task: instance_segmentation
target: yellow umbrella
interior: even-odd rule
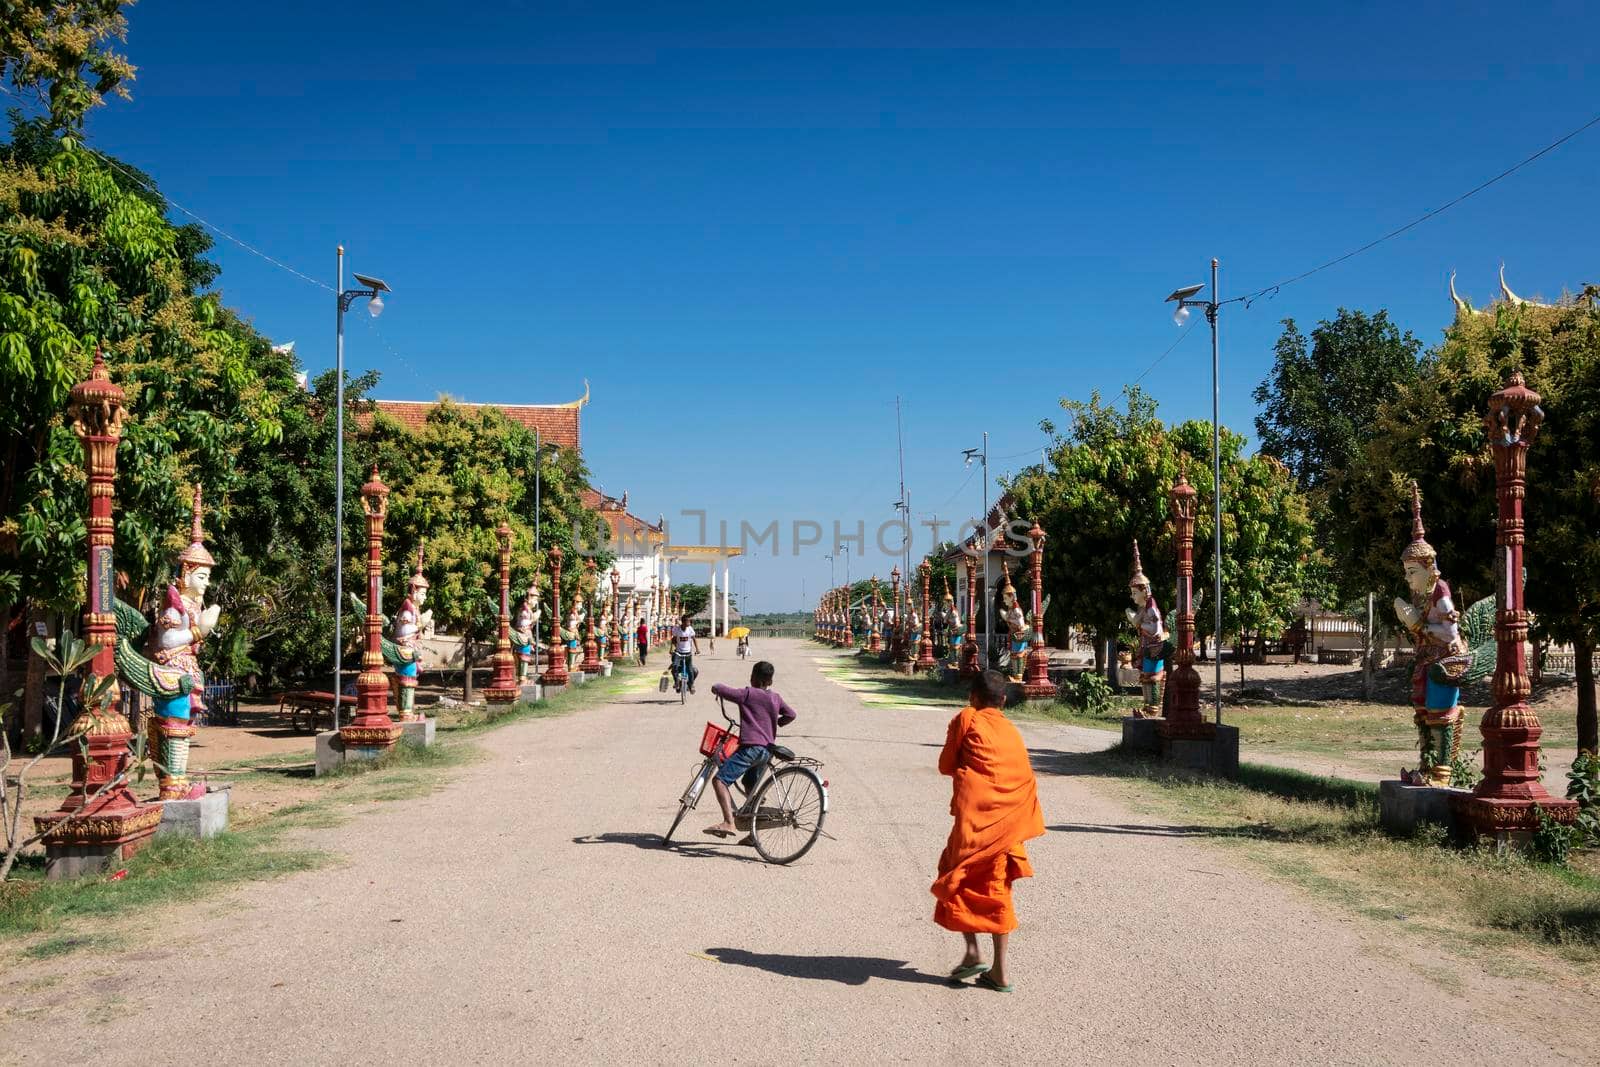
[[[728,631],[728,638],[737,639],[748,637],[750,633],[750,628],[743,626],[735,627]]]

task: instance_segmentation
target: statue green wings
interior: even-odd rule
[[[392,668],[397,668],[412,662],[416,654],[405,649],[380,632],[380,647],[385,664]],[[367,612],[365,601],[352,591],[348,595],[351,602],[364,617]],[[390,617],[386,614],[380,614],[383,630],[390,626]]]
[[[1468,643],[1467,664],[1452,677],[1448,660],[1433,664],[1429,668],[1430,678],[1440,685],[1459,686],[1488,677],[1494,671],[1497,649],[1494,632],[1494,624],[1496,608],[1495,598],[1490,596],[1473,603],[1461,616],[1459,624],[1463,636]]]
[[[146,636],[150,623],[143,613],[119,599],[114,599],[117,633],[114,660],[119,677],[136,690],[154,698],[168,699],[189,694],[197,681],[193,675],[161,666],[142,655],[137,649]]]

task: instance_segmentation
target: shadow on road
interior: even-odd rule
[[[609,832],[592,835],[582,835],[572,839],[574,844],[614,844],[629,845],[643,850],[660,851],[667,849],[684,856],[699,858],[710,857],[745,862],[762,862],[758,856],[727,850],[734,846],[718,847],[710,842],[674,841],[669,845],[664,843],[660,834]]]
[[[760,953],[731,948],[707,948],[706,953],[723,963],[749,967],[788,977],[836,982],[847,985],[864,985],[870,979],[926,984],[951,985],[947,978],[924,973],[911,969],[909,962],[875,957],[840,956],[806,956]]]
[[[1068,824],[1046,826],[1047,831],[1054,832],[1147,836],[1173,838],[1218,836],[1220,828],[1203,826],[1144,825],[1124,824],[1113,825],[1103,824]]]
[[[1052,749],[1029,748],[1030,761],[1036,773],[1065,776],[1128,777],[1128,766],[1107,759],[1105,752],[1075,752]]]

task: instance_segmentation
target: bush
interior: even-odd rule
[[[1540,807],[1535,805],[1534,810],[1538,818],[1538,828],[1533,833],[1530,844],[1532,857],[1538,861],[1564,867],[1567,863],[1574,836],[1574,830],[1554,820]]]
[[[1077,675],[1060,688],[1058,699],[1076,709],[1093,714],[1103,714],[1110,710],[1114,703],[1114,695],[1110,685],[1103,676],[1093,671],[1086,671]]]

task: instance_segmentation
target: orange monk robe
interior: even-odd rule
[[[951,812],[955,820],[939,864],[939,876],[930,889],[937,899],[934,919],[941,927],[961,933],[1009,933],[1018,927],[1010,893],[1013,880],[1033,875],[1023,843],[1046,832],[1035,780],[1024,741],[1015,726],[999,710],[966,708],[950,723],[939,761],[940,772],[953,777]]]

